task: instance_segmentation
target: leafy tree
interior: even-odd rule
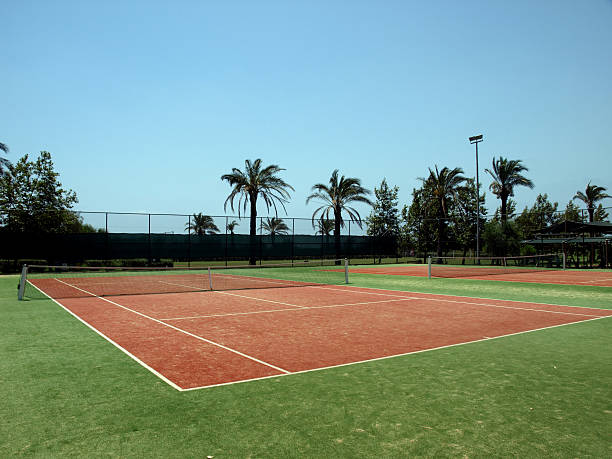
[[[219,229],[211,216],[205,215],[201,213],[196,214],[194,213],[190,222],[187,223],[185,229],[196,234],[200,236],[207,235],[215,234],[219,232]]]
[[[316,221],[316,230],[315,235],[323,235],[327,236],[331,235],[335,227],[335,223],[333,219],[328,219],[322,218]],[[315,227],[314,222],[312,227]]]
[[[227,231],[230,231],[230,235],[234,235],[235,228],[240,225],[235,221],[237,220],[232,220],[231,222],[227,224]]]
[[[320,183],[315,184],[312,188],[313,193],[305,200],[307,205],[313,198],[324,203],[313,212],[312,219],[313,223],[318,218],[324,219],[329,219],[331,213],[333,215],[336,258],[340,258],[340,241],[341,229],[344,225],[344,221],[342,213],[346,212],[350,218],[356,221],[358,225],[361,225],[361,217],[358,211],[349,205],[354,202],[359,202],[371,205],[373,204],[367,196],[372,193],[362,186],[360,179],[351,177],[342,176],[338,177],[339,170],[337,169],[332,172],[328,185]]]
[[[600,203],[594,213],[594,221],[596,222],[600,221],[601,222],[607,221],[609,214],[605,209],[601,203]]]
[[[0,158],[0,176],[4,175],[5,171],[6,170],[4,169],[9,167],[11,163],[10,162],[7,158],[1,157]],[[9,152],[9,147],[5,144],[1,142],[0,143],[0,151],[7,153]]]
[[[557,210],[558,206],[558,202],[550,202],[547,194],[539,194],[533,206],[529,210],[526,206],[523,211],[516,219],[517,228],[519,233],[523,238],[527,238],[537,231],[543,228],[560,222],[559,214]]]
[[[584,202],[587,207],[587,211],[589,215],[589,222],[595,221],[594,218],[595,206],[597,202],[602,200],[606,198],[610,198],[612,197],[604,192],[608,189],[607,188],[590,184],[590,181],[586,188],[584,193],[579,191],[574,195],[573,199],[578,199]]]
[[[445,235],[446,228],[449,209],[449,203],[451,199],[455,198],[459,189],[466,179],[462,174],[463,170],[460,168],[449,169],[447,166],[439,170],[436,164],[435,170],[429,169],[430,175],[426,178],[421,178],[420,180],[429,184],[431,191],[430,198],[438,203],[438,212],[437,216],[438,222],[437,255],[442,256],[442,241]]]
[[[579,222],[583,222],[584,220],[579,208],[572,202],[574,201],[569,201],[566,207],[564,214],[564,218],[566,221]]]
[[[65,190],[59,180],[59,173],[55,172],[50,152],[42,151],[36,161],[31,161],[26,153],[16,164],[8,166],[6,173],[0,177],[0,211],[2,215],[2,223],[6,230],[20,232],[66,232],[78,230],[82,226],[82,222],[74,212],[70,210],[78,201],[75,192],[71,190]]]
[[[246,213],[247,203],[250,203],[250,225],[251,247],[249,264],[256,264],[255,247],[257,208],[258,197],[262,197],[268,211],[272,206],[277,214],[277,202],[286,211],[284,204],[290,197],[288,190],[294,190],[292,186],[279,177],[278,173],[285,170],[274,164],[263,168],[261,158],[254,161],[246,160],[244,171],[233,167],[231,173],[222,175],[221,180],[229,183],[232,189],[224,204],[224,210],[229,202],[233,212],[234,208],[234,199],[239,195],[238,208],[239,217],[241,206]]]
[[[279,235],[285,235],[289,232],[289,227],[284,223],[283,219],[274,217],[268,218],[262,222],[262,227],[264,231],[268,234],[272,236]]]
[[[513,219],[516,215],[516,201],[510,198],[508,198],[506,206],[506,213],[507,219]],[[494,221],[501,222],[501,214],[502,216],[501,206],[496,209],[492,219]]]
[[[520,254],[520,237],[515,222],[511,221],[505,222],[490,221],[485,224],[483,235],[484,248],[489,256],[511,256]]]
[[[399,231],[399,211],[397,207],[398,201],[398,194],[399,188],[395,185],[392,189],[387,184],[386,179],[383,179],[379,188],[374,189],[376,200],[373,205],[372,211],[366,220],[368,226],[367,233],[371,236],[398,235]]]
[[[432,192],[431,185],[426,181],[420,189],[413,189],[412,196],[412,202],[410,206],[404,206],[401,213],[401,219],[403,223],[400,229],[401,240],[400,247],[403,251],[407,251],[410,247],[415,249],[417,257],[422,252],[424,263],[433,241],[437,239],[438,230],[437,219],[439,203],[432,199]]]
[[[463,250],[463,256],[465,257],[469,248],[475,246],[476,234],[476,222],[478,207],[476,197],[476,185],[474,179],[469,178],[465,180],[465,185],[457,189],[456,199],[452,203],[450,213],[452,224],[451,231],[453,238]],[[481,233],[484,229],[484,225],[486,221],[485,194],[479,194],[480,206],[479,224]]]
[[[501,222],[506,223],[508,215],[507,208],[508,198],[514,196],[514,188],[518,186],[525,186],[533,190],[534,185],[532,181],[523,176],[521,173],[529,170],[521,164],[521,160],[509,160],[500,156],[496,161],[494,156],[492,163],[492,170],[484,169],[494,179],[490,186],[491,191],[501,200]]]

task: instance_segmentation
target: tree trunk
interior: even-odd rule
[[[340,236],[341,228],[340,222],[341,212],[336,209],[335,208],[334,213],[335,220],[334,222],[334,226],[335,254],[336,260],[341,260],[341,240]],[[336,263],[339,263],[339,261],[336,261]]]
[[[501,221],[504,225],[507,221],[507,202],[508,196],[504,193],[502,193],[500,197],[501,199]]]
[[[255,265],[256,263],[257,240],[256,231],[256,223],[257,215],[256,202],[257,196],[250,196],[250,205],[251,209],[250,218],[250,224],[249,263],[251,265]]]
[[[440,257],[442,256],[442,243],[444,224],[444,218],[439,216],[438,219],[438,231],[437,252],[437,256]]]

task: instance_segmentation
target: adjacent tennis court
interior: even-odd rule
[[[608,271],[582,270],[566,270],[546,269],[542,270],[527,268],[523,269],[511,267],[507,268],[492,266],[432,265],[432,277],[447,278],[460,278],[465,279],[536,283],[566,285],[578,285],[612,287],[612,272]],[[349,272],[357,274],[375,274],[382,275],[428,277],[428,265],[411,265],[409,266],[362,267],[351,267]]]
[[[546,304],[361,288],[343,284],[347,273],[327,266],[310,266],[296,270],[274,269],[176,271],[172,270],[148,271],[78,270],[62,269],[43,272],[28,278],[28,294],[43,293],[134,359],[178,390],[189,390],[256,379],[274,377],[385,358],[612,316],[612,311]],[[384,274],[397,274],[406,268],[385,268]]]

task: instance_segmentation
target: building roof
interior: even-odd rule
[[[583,222],[564,221],[543,229],[540,232],[540,234],[574,234],[591,233],[612,234],[612,223],[608,222],[591,222],[593,223]]]

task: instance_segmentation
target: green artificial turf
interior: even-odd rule
[[[0,380],[3,402],[0,406],[0,456],[89,457],[104,456],[143,457],[386,457],[429,456],[468,457],[609,457],[612,453],[612,358],[612,319],[603,319],[417,354],[320,371],[187,392],[177,392],[49,300],[16,302],[16,276],[0,277]],[[351,276],[353,285],[546,302],[611,308],[612,289],[564,286],[518,285],[503,282],[415,279],[409,284],[382,276]]]

